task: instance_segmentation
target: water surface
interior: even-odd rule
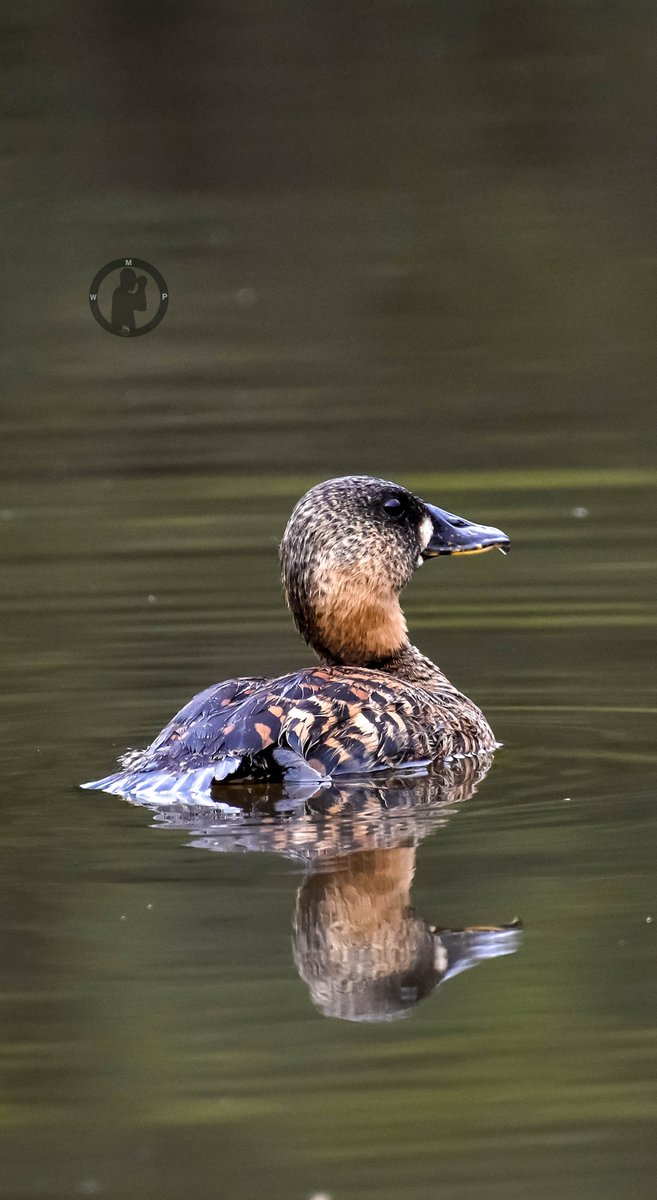
[[[332,1196],[333,1200],[629,1199],[654,1196],[657,1041],[654,1015],[657,902],[655,867],[655,444],[654,14],[648,6],[507,4],[418,3],[364,12],[239,3],[228,13],[203,5],[32,5],[2,24],[10,84],[3,102],[6,272],[3,366],[0,645],[2,725],[0,1195],[48,1200],[91,1194],[130,1200]],[[279,673],[310,661],[281,602],[275,549],[293,502],[314,481],[349,471],[391,476],[442,506],[510,532],[513,554],[429,562],[406,591],[413,637],[487,713],[504,747],[470,796],[384,808],[371,795],[338,818],[259,818],[231,833],[77,790],[79,781],[106,773],[124,747],[143,745],[193,692],[234,673]],[[172,289],[168,315],[155,332],[131,343],[107,336],[88,315],[88,283],[103,263],[127,252],[154,262]],[[386,898],[367,940],[361,911],[346,905],[364,946],[384,947],[336,974],[340,949],[312,931],[370,886]],[[417,923],[405,928],[415,968],[370,990],[367,1014],[349,1004],[349,979],[377,972],[408,944],[395,920],[409,895]],[[511,923],[513,946],[453,931]]]

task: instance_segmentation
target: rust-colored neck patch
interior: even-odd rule
[[[366,665],[396,654],[407,642],[407,625],[397,596],[390,586],[382,590],[375,585],[377,581],[367,582],[354,577],[353,573],[333,570],[328,578],[323,579],[314,594],[305,621],[308,640],[321,656],[335,663],[351,665]]]

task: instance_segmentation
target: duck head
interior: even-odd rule
[[[418,566],[431,557],[480,553],[496,547],[507,552],[510,540],[501,530],[474,523],[425,502],[398,484],[366,476],[347,476],[320,483],[305,494],[293,510],[281,544],[280,557],[286,599],[302,637],[329,663],[374,666],[398,654],[408,643],[406,624],[398,596]]]

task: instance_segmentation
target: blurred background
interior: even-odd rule
[[[657,12],[646,0],[375,0],[365,3],[33,0],[0,8],[3,256],[0,481],[3,793],[0,850],[0,1196],[24,1197],[208,1198],[448,1200],[654,1196],[656,880],[654,862],[655,441],[654,378],[657,361]],[[310,661],[282,605],[275,548],[294,500],[318,479],[353,472],[390,476],[438,504],[509,532],[513,555],[430,563],[405,599],[413,637],[485,709],[505,747],[476,793],[443,823],[399,837],[418,846],[412,904],[435,925],[452,927],[524,919],[522,948],[449,982],[402,1021],[356,1024],[321,1014],[294,966],[290,923],[307,864],[266,840],[212,847],[115,798],[77,792],[77,783],[106,773],[124,746],[144,744],[192,693],[229,674],[279,672]],[[93,321],[87,299],[92,278],[108,260],[142,257],[164,274],[171,298],[164,322],[141,339],[113,338]]]

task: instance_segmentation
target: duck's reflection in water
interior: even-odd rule
[[[502,926],[474,926],[462,929],[440,929],[415,913],[410,902],[417,847],[428,834],[447,821],[457,805],[470,797],[490,767],[490,756],[442,764],[429,775],[333,785],[304,798],[286,796],[280,788],[258,786],[230,789],[231,804],[239,801],[243,816],[218,820],[206,810],[172,809],[158,813],[157,824],[174,825],[194,833],[191,846],[216,851],[268,851],[303,861],[308,871],[297,893],[293,924],[293,956],[315,1006],[325,1015],[355,1021],[385,1021],[406,1014],[447,979],[485,959],[515,952],[522,937],[518,920]]]
[[[307,985],[314,1004],[324,1015],[353,1020],[387,1020],[403,1015],[437,988],[444,980],[484,959],[515,951],[520,935],[518,924],[493,928],[474,927],[461,930],[438,929],[412,911],[410,893],[415,867],[414,846],[356,852],[338,861],[332,871],[308,875],[298,891],[294,920],[293,949],[297,969]]]

